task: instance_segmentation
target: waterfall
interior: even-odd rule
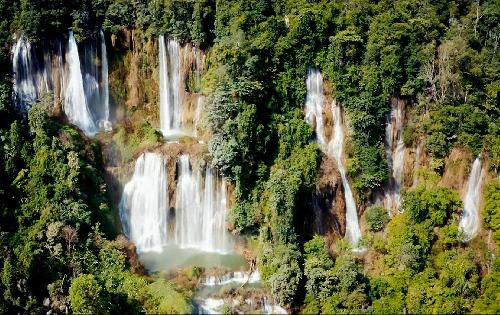
[[[162,252],[162,246],[167,243],[167,226],[168,196],[168,190],[166,164],[165,160],[159,155],[155,153],[144,153],[136,160],[135,169],[132,179],[125,185],[123,195],[119,207],[121,220],[125,233],[136,246],[139,252],[155,251]]]
[[[160,126],[162,131],[165,136],[177,133],[181,131],[182,107],[182,94],[180,62],[180,46],[178,42],[172,39],[168,40],[166,46],[164,37],[162,34],[159,38],[160,76]]]
[[[175,243],[181,247],[186,248],[194,248],[200,250],[212,252],[228,252],[231,248],[231,244],[226,227],[225,221],[227,209],[226,182],[215,176],[211,167],[206,167],[204,178],[201,170],[193,170],[190,163],[188,155],[181,155],[178,161],[178,179],[176,191],[176,214]]]
[[[102,30],[100,31],[101,45],[101,56],[102,61],[101,68],[101,75],[102,81],[101,85],[102,92],[101,99],[104,112],[104,116],[99,122],[100,127],[109,132],[112,128],[109,119],[109,82],[108,63],[106,42],[104,34]]]
[[[390,215],[398,211],[400,207],[400,194],[403,178],[405,147],[403,139],[404,115],[404,103],[398,99],[391,102],[391,112],[389,116],[385,132],[385,137],[384,146],[389,168],[391,171],[391,175],[389,181],[385,186],[384,193],[384,205]]]
[[[481,167],[481,162],[478,156],[473,163],[467,184],[466,192],[463,200],[464,206],[460,220],[459,227],[461,231],[465,234],[467,241],[472,239],[477,234],[479,227],[479,207],[481,195],[481,190],[482,180],[486,172]]]
[[[109,91],[108,64],[104,34],[100,32],[100,49],[101,55],[99,59],[98,46],[91,42],[84,44],[82,48],[83,53],[81,57],[73,33],[70,32],[67,44],[64,49],[62,40],[54,40],[41,47],[34,47],[25,37],[20,37],[12,51],[13,57],[12,61],[14,78],[14,97],[17,110],[25,113],[44,93],[53,92],[56,102],[61,101],[63,105],[63,109],[69,120],[88,135],[93,136],[98,130],[98,126],[106,130],[112,129],[109,120]],[[96,61],[100,59],[101,65]]]
[[[334,122],[333,138],[331,140],[328,145],[328,151],[331,156],[334,157],[337,163],[344,189],[346,208],[346,237],[352,246],[356,248],[357,244],[361,237],[361,233],[359,225],[357,211],[355,201],[346,175],[346,171],[343,160],[343,152],[344,132],[343,128],[341,107],[336,105],[335,100],[332,104],[332,110]]]
[[[30,108],[32,104],[36,102],[41,94],[49,91],[49,84],[43,64],[40,64],[33,48],[28,40],[24,37],[20,37],[13,48],[13,62],[12,60],[14,79],[14,96],[16,107],[20,112],[25,112]]]
[[[64,106],[64,110],[69,120],[76,125],[88,135],[93,135],[97,132],[97,128],[93,120],[88,106],[84,89],[82,71],[81,71],[79,54],[77,45],[72,31],[70,32],[68,45],[67,60],[69,71],[69,77],[67,83],[67,88],[65,92]]]
[[[320,148],[325,148],[326,142],[324,132],[323,112],[324,106],[323,83],[323,79],[321,73],[318,69],[310,68],[308,70],[308,74],[306,82],[307,90],[305,109],[305,118],[308,123],[315,128],[315,131]]]

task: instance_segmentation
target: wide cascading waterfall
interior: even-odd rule
[[[135,169],[132,179],[125,185],[123,195],[119,207],[121,220],[126,234],[129,238],[136,245],[138,252],[143,252],[154,251],[161,252],[168,241],[167,236],[168,190],[166,162],[159,154],[153,153],[144,153],[136,160]]]
[[[69,72],[69,77],[66,86],[64,105],[64,110],[70,122],[72,122],[88,135],[93,135],[98,131],[97,127],[92,118],[91,113],[87,104],[86,96],[83,83],[83,78],[80,63],[80,59],[77,45],[73,33],[70,32],[67,55],[67,60]]]
[[[343,160],[343,152],[344,132],[343,128],[341,107],[339,106],[333,100],[332,105],[332,109],[334,124],[333,137],[328,145],[328,151],[330,155],[334,157],[337,163],[344,189],[346,208],[346,238],[355,249],[361,237],[361,231],[359,225],[355,200],[347,178],[346,171]]]
[[[321,73],[318,69],[310,68],[308,71],[306,82],[307,91],[305,109],[305,118],[308,123],[315,128],[316,137],[320,148],[324,148],[326,144],[324,129],[323,115],[324,105],[323,79]]]
[[[481,161],[478,156],[473,163],[467,184],[466,192],[463,199],[464,206],[460,220],[459,227],[461,231],[465,234],[467,240],[471,240],[477,233],[479,229],[479,207],[481,196],[481,189],[483,178],[486,172],[481,167]]]
[[[405,147],[403,139],[404,115],[404,103],[398,99],[394,99],[391,103],[391,112],[389,116],[385,132],[385,138],[384,145],[389,168],[391,171],[391,176],[387,184],[385,185],[383,202],[385,207],[391,215],[399,211],[401,202],[400,193],[403,177],[405,151]]]
[[[183,100],[182,95],[181,79],[180,58],[180,46],[178,42],[172,39],[169,39],[166,44],[163,34],[159,38],[160,77],[160,128],[165,136],[181,132],[182,108],[182,104]]]
[[[226,227],[227,199],[225,181],[215,176],[214,172],[210,167],[206,167],[204,177],[201,170],[193,170],[190,163],[188,155],[181,155],[178,161],[178,179],[176,191],[176,207],[175,244],[183,248],[193,248],[204,251],[225,253],[231,250],[231,242]]]

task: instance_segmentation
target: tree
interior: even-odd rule
[[[380,206],[375,206],[368,208],[365,212],[365,218],[367,225],[370,230],[374,232],[382,230],[385,226],[390,220],[390,219],[389,215],[386,209]]]
[[[105,293],[102,287],[97,281],[93,275],[87,274],[81,274],[72,280],[71,286],[69,290],[69,296],[71,301],[71,305],[74,313],[83,314],[103,314],[108,312],[109,304],[105,296]]]

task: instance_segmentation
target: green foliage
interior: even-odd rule
[[[120,127],[113,136],[113,142],[114,151],[118,159],[125,163],[129,162],[134,159],[138,153],[143,151],[149,147],[153,146],[158,143],[162,137],[161,133],[153,128],[148,122],[144,122],[144,123],[131,130],[125,127]]]
[[[268,245],[264,247],[263,251],[260,256],[260,268],[263,280],[269,283],[273,295],[280,305],[293,305],[299,290],[299,285],[301,282],[303,277],[303,273],[301,269],[302,259],[302,255],[294,245],[279,245],[272,247]]]
[[[496,244],[499,246],[500,242],[500,180],[494,180],[485,187],[484,196],[485,204],[484,202],[483,216],[485,225],[493,231]]]
[[[93,275],[86,274],[82,274],[73,279],[69,291],[69,296],[71,301],[71,305],[74,312],[80,314],[99,314],[107,312],[108,302],[103,295],[103,289],[96,280]]]
[[[460,208],[462,204],[457,194],[449,189],[441,187],[431,188],[421,186],[404,195],[402,206],[402,209],[407,212],[412,221],[416,223],[421,223],[427,220],[433,226],[440,226],[444,225],[453,212],[457,212]]]
[[[148,308],[148,313],[165,314],[185,314],[192,313],[191,305],[186,301],[185,297],[173,289],[171,284],[170,284],[164,280],[157,280],[157,281],[149,285],[149,289],[152,295],[151,300],[154,301],[155,307],[151,308]]]
[[[385,226],[390,220],[389,214],[385,208],[380,206],[375,206],[368,208],[365,212],[365,218],[367,225],[370,230],[374,232],[382,230]]]

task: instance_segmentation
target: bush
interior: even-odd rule
[[[380,206],[374,206],[369,208],[368,208],[365,213],[365,219],[368,227],[370,231],[374,232],[382,230],[390,220],[390,217],[387,211],[384,207]]]
[[[73,312],[77,314],[102,314],[108,312],[108,305],[109,301],[106,300],[105,293],[101,285],[97,281],[93,275],[87,274],[81,274],[72,280],[70,289],[69,290],[69,295]]]

